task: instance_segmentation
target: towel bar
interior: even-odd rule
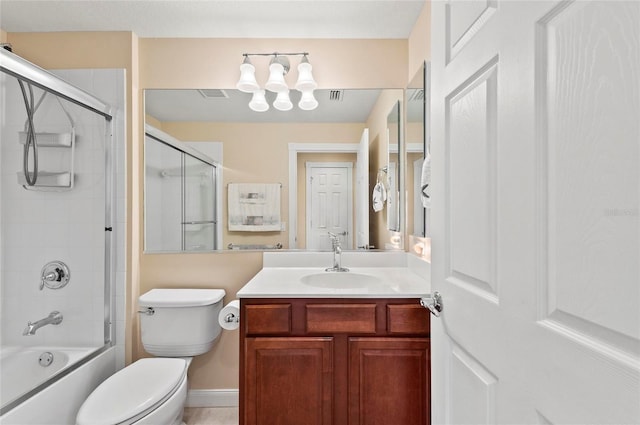
[[[262,249],[281,249],[284,247],[280,242],[274,245],[260,244],[237,244],[229,243],[227,247],[231,250],[239,250]]]

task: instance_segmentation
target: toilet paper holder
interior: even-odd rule
[[[238,323],[240,318],[233,313],[229,313],[225,316],[224,321],[227,323]]]
[[[239,300],[234,300],[225,305],[218,314],[218,322],[222,329],[227,330],[233,330],[237,329],[240,325],[240,306]]]

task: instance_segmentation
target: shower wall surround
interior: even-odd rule
[[[51,71],[63,79],[91,93],[114,107],[113,126],[106,126],[104,118],[67,101],[61,100],[76,122],[75,185],[70,191],[54,192],[26,190],[18,184],[16,173],[22,170],[22,146],[18,142],[18,132],[24,130],[26,114],[19,86],[14,78],[1,73],[2,114],[0,174],[2,183],[0,213],[1,259],[0,266],[0,313],[1,317],[0,340],[2,346],[42,346],[101,347],[105,340],[105,291],[104,287],[105,229],[105,144],[111,139],[104,137],[108,127],[113,129],[114,192],[113,229],[113,278],[116,286],[112,291],[112,318],[115,322],[115,335],[117,367],[124,365],[124,300],[126,276],[125,215],[125,79],[124,70],[97,69],[93,70],[61,70]],[[69,122],[54,95],[47,95],[35,115],[36,131],[54,132],[69,131]],[[59,290],[39,289],[41,267],[53,260],[64,261],[70,267],[71,279],[67,286]],[[59,310],[65,317],[61,325],[41,328],[32,336],[26,337],[21,334],[27,323],[45,317],[53,310]],[[46,148],[40,148],[40,163],[47,164]],[[34,88],[38,100],[41,90]]]

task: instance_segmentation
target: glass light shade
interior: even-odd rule
[[[266,89],[272,92],[278,93],[289,90],[284,77],[284,68],[282,64],[278,63],[271,63],[269,67],[270,73],[269,79],[265,85]]]
[[[300,91],[305,91],[314,90],[317,88],[317,84],[313,78],[312,73],[312,67],[310,63],[305,58],[298,66],[298,79],[296,83],[295,88]]]
[[[273,104],[274,108],[280,111],[288,111],[292,109],[293,105],[290,99],[289,94],[289,90],[278,93],[276,98]]]
[[[318,105],[318,103],[313,94],[313,90],[309,90],[307,91],[303,91],[300,102],[298,104],[299,108],[306,111],[310,110],[314,110]]]
[[[259,89],[259,86],[256,80],[255,75],[255,67],[248,61],[247,57],[244,62],[241,64],[240,69],[241,75],[236,87],[240,91],[248,93],[252,93]]]
[[[266,100],[265,95],[265,90],[257,90],[253,92],[252,99],[249,104],[250,109],[257,112],[263,112],[269,110],[269,105]]]

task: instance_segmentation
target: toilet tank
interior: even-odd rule
[[[218,314],[222,307],[225,291],[221,289],[154,289],[139,296],[141,338],[145,351],[153,355],[163,357],[182,357],[202,354],[210,350],[220,335],[221,329],[218,320]]]

